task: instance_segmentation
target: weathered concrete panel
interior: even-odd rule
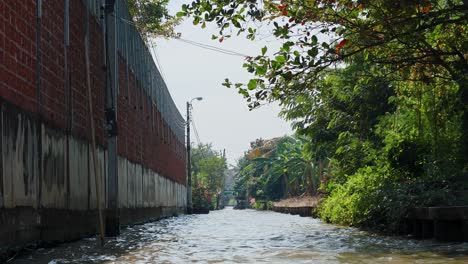
[[[170,181],[168,181],[167,184],[168,185],[167,188],[168,188],[167,191],[167,206],[173,206],[173,201],[170,200],[173,198],[172,193],[174,183]]]
[[[161,206],[160,191],[160,185],[161,185],[160,181],[160,177],[158,173],[154,173],[156,174],[155,181],[155,205],[156,207],[160,207]]]
[[[66,137],[61,133],[53,129],[47,127],[43,124],[41,129],[42,147],[42,166],[41,201],[41,206],[48,208],[66,208],[67,187],[66,166],[66,160],[67,156],[66,149]]]
[[[156,207],[157,200],[156,195],[156,184],[157,174],[155,172],[151,171],[151,198],[150,196],[151,201],[150,206],[152,207]]]
[[[162,178],[159,174],[158,176],[158,180],[157,187],[158,185],[157,192],[157,198],[158,204],[157,202],[158,207],[162,207],[163,205],[163,176]]]
[[[175,203],[176,201],[176,207],[177,207],[181,206],[182,202],[181,204],[181,198],[180,193],[181,189],[179,184],[176,184],[176,198]]]
[[[168,194],[168,180],[165,178],[161,178],[163,179],[162,190],[162,206],[168,206],[168,198],[169,198],[167,194]]]
[[[177,205],[177,198],[178,194],[176,193],[177,187],[176,189],[177,185],[175,182],[171,182],[171,190],[172,190],[171,194],[171,198],[170,200],[171,206],[176,207]]]
[[[108,208],[107,201],[108,201],[107,196],[108,188],[107,183],[109,179],[108,178],[108,167],[107,169],[108,155],[107,151],[106,149],[103,153],[103,162],[99,164],[102,164],[103,173],[101,177],[102,181],[101,186],[103,190],[101,193],[101,197],[103,198],[103,207],[101,208]]]
[[[184,198],[185,196],[186,198],[186,193],[184,193],[184,190],[183,185],[179,184],[178,183],[179,191],[178,189],[179,200],[178,200],[179,202],[177,206],[180,207],[185,207]]]
[[[185,207],[184,198],[185,197],[187,196],[185,195],[184,194],[184,189],[182,185],[180,184],[178,184],[178,193],[179,197],[177,206],[180,207]]]
[[[36,206],[38,177],[38,150],[37,141],[38,131],[35,121],[27,118],[15,109],[9,108],[8,112],[2,106],[2,131],[1,135],[2,139],[2,178],[1,182],[3,191],[2,203],[5,208],[13,208],[17,206]]]
[[[69,157],[70,175],[69,179],[70,183],[69,205],[70,209],[74,209],[83,210],[88,209],[88,204],[89,172],[89,145],[85,141],[77,140],[70,136],[69,137]]]
[[[136,207],[143,207],[143,170],[141,165],[137,164],[136,167],[136,173],[135,177],[136,183],[136,187],[135,191],[136,197]]]
[[[154,171],[148,170],[148,185],[144,187],[147,190],[148,194],[147,192],[148,198],[147,196],[148,202],[148,207],[154,207],[155,201],[155,189],[154,184],[155,186],[155,179],[154,181],[155,176],[153,172]]]
[[[147,191],[145,187],[146,187],[147,183],[147,169],[143,167],[141,167],[142,175],[142,192],[141,199],[142,197],[141,206],[144,208],[148,207],[147,206]]]
[[[142,186],[143,202],[143,207],[146,208],[150,206],[150,199],[151,192],[150,187],[151,189],[150,178],[150,173],[149,169],[145,168],[143,168],[142,171],[142,177],[143,175],[142,182]]]
[[[101,203],[103,210],[105,207],[105,181],[104,183],[106,177],[105,172],[106,172],[105,167],[105,151],[99,147],[97,151],[96,159],[98,170],[100,181],[100,187]],[[97,209],[96,195],[95,174],[92,155],[92,147],[89,147],[89,170],[90,174],[89,181],[90,192],[89,199],[89,205],[90,209]]]
[[[169,183],[168,179],[164,178],[163,179],[163,206],[165,207],[169,206],[169,200]]]
[[[159,207],[160,206],[159,197],[159,174],[155,172],[154,173],[154,200],[155,198],[154,205],[155,207]]]
[[[119,156],[118,159],[118,186],[119,192],[118,190],[119,198],[119,206],[122,208],[128,208],[128,202],[127,193],[128,189],[127,182],[127,177],[128,173],[127,168],[127,161],[126,159]]]
[[[128,208],[136,208],[136,166],[133,162],[128,162],[127,167],[128,165],[128,172],[129,172],[127,176],[127,184],[128,188],[127,192],[128,204]]]

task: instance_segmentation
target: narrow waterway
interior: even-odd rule
[[[219,211],[211,212],[207,215],[182,216],[131,227],[123,230],[120,237],[109,240],[104,249],[96,249],[96,238],[91,238],[53,248],[41,249],[24,254],[11,263],[188,263],[192,262],[199,263],[468,263],[468,244],[450,244],[431,241],[419,241],[398,237],[384,237],[350,228],[344,228],[326,224],[319,220],[265,211],[244,210],[240,211],[229,208]]]

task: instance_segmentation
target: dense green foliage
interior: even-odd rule
[[[181,19],[175,16],[170,15],[167,6],[170,0],[127,0],[127,5],[136,27],[145,39],[152,37],[173,37],[179,35],[174,30],[175,26],[180,23]]]
[[[300,156],[304,161],[301,168],[318,161],[327,163],[327,176],[321,180],[320,189],[328,194],[321,204],[319,212],[321,217],[331,222],[396,231],[408,210],[413,207],[426,206],[467,204],[468,162],[468,2],[460,0],[375,1],[355,0],[278,1],[274,0],[255,1],[243,0],[230,1],[214,0],[199,0],[184,6],[178,16],[193,16],[193,24],[202,26],[213,21],[220,27],[219,40],[230,37],[234,30],[252,40],[257,36],[257,24],[269,23],[273,34],[284,44],[272,55],[267,47],[262,49],[260,55],[247,59],[244,67],[255,76],[247,84],[233,83],[227,78],[224,86],[237,88],[253,109],[265,101],[278,101],[283,108],[282,116],[291,121],[299,136],[305,138],[305,151],[300,151]],[[242,159],[239,165],[242,169],[238,185],[239,193],[264,199],[274,199],[299,192],[284,189],[291,181],[288,161],[296,151],[287,147],[283,150],[280,142],[273,155],[254,159]],[[283,189],[273,185],[286,178]]]
[[[291,137],[287,136],[281,138],[266,140],[259,139],[251,144],[251,148],[247,154],[238,161],[239,174],[236,180],[234,188],[235,193],[238,199],[246,200],[252,198],[258,201],[274,201],[286,197],[306,194],[311,195],[316,193],[319,179],[319,171],[318,163],[310,159],[308,139],[301,137]]]
[[[201,209],[213,210],[218,208],[218,204],[224,187],[224,181],[225,171],[227,168],[226,158],[214,151],[210,144],[201,144],[192,149],[191,154],[192,178],[193,183],[192,192],[194,211],[198,211]]]
[[[313,113],[307,112],[300,113],[295,105],[297,101],[289,102],[283,113],[286,118],[296,120],[294,124],[300,133],[307,135],[312,139],[313,153],[320,155],[324,152],[331,161],[333,176],[324,187],[331,194],[324,202],[320,211],[323,218],[333,222],[384,229],[396,230],[410,207],[421,206],[449,205],[466,203],[466,197],[459,195],[465,191],[466,175],[463,168],[459,142],[463,134],[460,126],[461,116],[454,105],[449,103],[456,100],[456,85],[434,82],[430,86],[411,82],[396,82],[385,73],[385,69],[375,69],[364,61],[357,59],[347,64],[346,68],[329,71],[317,85],[319,95],[303,94],[293,100],[305,100],[300,96],[305,96],[310,103],[320,99],[320,103],[310,107]],[[362,76],[360,72],[373,73],[368,76]]]

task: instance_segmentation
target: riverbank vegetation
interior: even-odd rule
[[[222,195],[224,186],[225,174],[227,167],[226,159],[223,154],[214,150],[210,144],[200,144],[191,149],[192,181],[192,196],[194,212],[207,212],[210,210],[218,209]]]
[[[251,143],[251,149],[247,152],[245,156],[238,161],[239,174],[235,182],[234,191],[239,198],[253,197],[259,202],[266,201],[274,201],[286,197],[298,196],[303,194],[314,195],[317,191],[317,183],[319,180],[318,169],[308,152],[308,140],[304,137],[294,137],[287,136],[268,140],[259,139]]]
[[[259,107],[264,102],[278,101],[283,109],[280,115],[292,123],[297,135],[273,140],[274,145],[262,140],[254,142],[250,151],[239,161],[240,175],[236,184],[237,195],[264,200],[273,200],[294,195],[323,193],[325,197],[319,207],[319,216],[329,222],[396,232],[410,208],[421,206],[468,205],[468,179],[468,3],[460,0],[446,1],[429,0],[411,1],[326,1],[257,1],[239,0],[233,1],[201,0],[184,6],[178,15],[192,17],[194,25],[218,24],[220,32],[212,37],[221,42],[237,33],[254,41],[261,30],[256,25],[269,24],[273,34],[282,44],[279,50],[272,52],[265,46],[256,57],[247,57],[244,66],[254,76],[246,85],[225,79],[224,86],[235,89],[244,97],[251,108]]]

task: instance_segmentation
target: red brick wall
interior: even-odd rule
[[[64,0],[43,0],[42,19],[40,23],[41,37],[39,41],[40,51],[37,53],[37,33],[36,0],[0,0],[0,97],[35,115],[48,124],[80,138],[90,140],[86,78],[86,71],[84,45],[86,8],[81,0],[70,0],[70,44],[68,48],[68,58],[69,85],[67,86],[65,67],[64,18]],[[118,153],[131,161],[145,165],[164,176],[180,183],[185,183],[185,151],[184,142],[178,141],[153,102],[133,73],[126,74],[126,61],[119,55],[119,91],[117,100],[118,142]],[[105,120],[104,110],[105,100],[105,74],[103,70],[103,38],[101,28],[93,16],[90,16],[90,62],[92,93],[94,112],[94,121],[98,143],[105,147],[106,141],[104,126]],[[38,58],[42,59],[39,82],[37,68]]]
[[[35,23],[34,25],[36,11],[35,0],[25,1],[21,5],[19,1],[11,0],[1,0],[0,5],[0,95],[15,104],[20,105],[26,110],[31,111],[35,111],[36,95],[36,72],[35,68],[36,64],[36,46],[35,42],[36,38]]]

